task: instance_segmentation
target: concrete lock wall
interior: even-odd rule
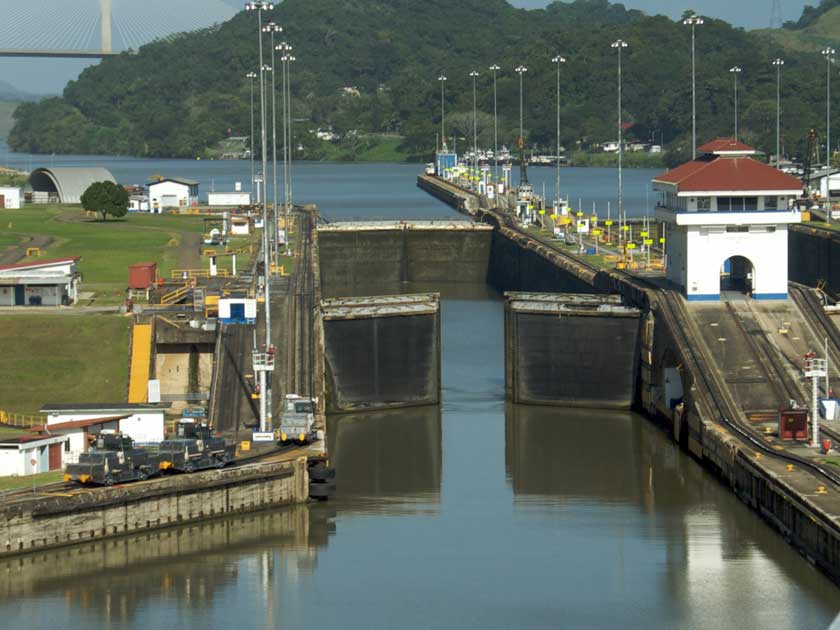
[[[522,312],[507,302],[505,316],[505,366],[506,390],[509,398],[513,403],[623,409],[629,409],[636,398],[640,313],[631,309],[617,313],[588,313]]]
[[[324,319],[327,389],[327,409],[328,413],[345,412],[362,409],[379,409],[440,403],[440,316],[438,312],[419,315],[386,315],[361,319]]]
[[[341,231],[319,230],[320,270],[323,297],[379,293],[377,286],[387,287],[403,282],[440,284],[467,283],[482,283],[486,282],[490,253],[491,230],[483,225],[470,229],[411,229],[345,230]]]
[[[810,229],[805,226],[792,226],[789,232],[788,246],[789,250],[789,280],[812,286],[821,280],[825,282],[828,289],[834,293],[840,292],[840,239],[837,235],[821,230]]]
[[[102,488],[79,494],[48,497],[4,506],[0,510],[0,557],[13,555],[171,526],[230,514],[247,512],[304,502],[308,499],[308,479],[305,458],[292,462],[257,464],[235,468],[168,477],[149,482],[129,484],[113,488]]]

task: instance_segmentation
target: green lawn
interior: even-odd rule
[[[192,256],[193,252],[178,251],[184,244],[184,238],[202,234],[202,221],[200,217],[184,215],[172,215],[130,214],[122,219],[103,221],[86,217],[79,206],[52,205],[48,206],[27,206],[21,210],[4,210],[0,227],[0,246],[24,235],[45,235],[55,239],[41,257],[82,256],[79,269],[83,277],[83,290],[93,289],[108,293],[115,292],[119,301],[127,284],[128,265],[144,261],[157,261],[160,276],[168,277],[171,269],[182,266],[185,255]],[[197,246],[193,257],[198,260]]]
[[[127,391],[130,318],[114,315],[76,315],[69,313],[64,315],[3,315],[0,319],[0,355],[7,357],[7,368],[0,382],[0,408],[10,412],[36,413],[45,402],[116,402],[125,400]]]
[[[0,491],[6,491],[20,489],[32,488],[33,485],[38,486],[54,483],[62,481],[64,472],[61,470],[34,475],[20,476],[0,477]]]

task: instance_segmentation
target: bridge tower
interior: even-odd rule
[[[104,52],[112,52],[111,33],[111,0],[100,0],[101,8],[101,50]]]

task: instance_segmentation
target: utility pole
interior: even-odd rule
[[[472,78],[473,90],[473,130],[474,134],[473,153],[474,157],[473,161],[474,165],[474,170],[473,177],[477,177],[479,169],[479,159],[477,145],[477,111],[476,88],[476,80],[479,75],[478,71],[474,70],[468,75]]]
[[[254,84],[254,80],[258,75],[252,71],[246,74],[246,78],[248,78],[250,82],[250,131],[251,131],[249,152],[250,156],[251,177],[250,184],[250,190],[253,195],[255,179],[254,166]]]
[[[494,111],[494,160],[495,164],[494,173],[496,184],[498,184],[498,137],[497,94],[497,72],[502,68],[497,64],[492,64],[489,69],[493,74]]]
[[[616,49],[618,53],[618,158],[618,215],[622,241],[626,240],[624,234],[624,229],[626,221],[623,211],[623,191],[622,172],[623,150],[622,100],[622,85],[621,81],[622,77],[622,50],[629,46],[624,40],[619,39],[611,44],[612,48]]]
[[[734,138],[736,142],[738,139],[738,77],[742,70],[737,64],[728,70],[733,74],[734,80]]]
[[[778,170],[781,159],[780,144],[780,87],[781,67],[785,64],[784,60],[777,58],[771,63],[776,67],[777,75],[777,92],[776,96],[777,104],[776,137],[776,167]]]
[[[696,137],[696,75],[695,52],[695,30],[697,26],[705,24],[703,18],[695,14],[683,20],[683,25],[691,25],[692,55],[692,160],[696,159],[697,138]]]
[[[556,161],[556,179],[555,183],[556,209],[559,210],[560,200],[560,164],[561,160],[560,119],[560,101],[561,97],[560,90],[560,66],[568,61],[560,54],[552,58],[552,62],[556,65],[557,69],[556,96],[557,96],[556,111],[556,148],[557,152]]]

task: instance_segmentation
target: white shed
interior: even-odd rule
[[[247,217],[236,216],[231,218],[230,229],[232,235],[248,235],[250,231],[250,219]]]
[[[0,440],[0,476],[26,475],[63,469],[66,444],[68,440],[67,436],[41,436],[21,435]]]
[[[198,193],[199,181],[183,178],[164,178],[148,184],[149,197],[152,211],[168,208],[185,208],[198,204]]]
[[[57,436],[65,436],[69,439],[65,446],[64,463],[77,463],[80,454],[88,452],[91,442],[100,431],[107,430],[118,430],[120,422],[130,416],[114,416],[58,423],[54,423],[33,428],[32,431],[42,434]]]
[[[19,209],[21,206],[21,189],[14,187],[0,187],[0,209]]]
[[[76,267],[81,257],[68,257],[64,258],[35,260],[28,262],[0,266],[0,306],[22,306],[29,305],[57,306],[74,304],[77,299],[78,287],[81,277]]]
[[[117,403],[115,404],[47,404],[42,407],[41,412],[47,415],[47,429],[56,424],[87,420],[101,419],[106,417],[123,416],[119,421],[119,430],[133,439],[137,443],[144,444],[161,442],[164,438],[164,412],[171,407],[171,403]]]

